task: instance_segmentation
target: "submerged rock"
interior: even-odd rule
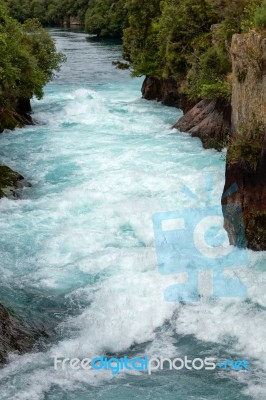
[[[21,325],[17,319],[13,316],[0,304],[0,363],[6,362],[7,354],[12,351],[17,351],[20,353],[24,351],[26,352],[30,350],[33,343],[30,337],[25,336],[25,332],[22,331],[20,327]]]
[[[9,352],[17,352],[18,354],[22,354],[31,351],[38,338],[43,335],[46,336],[44,332],[29,325],[18,317],[17,317],[13,311],[8,309],[1,304],[0,305],[0,364],[6,363]]]
[[[4,197],[13,198],[18,198],[20,193],[21,189],[26,186],[31,186],[24,178],[23,176],[6,166],[0,166],[0,198]]]
[[[220,98],[212,100],[202,100],[198,103],[183,116],[179,120],[173,127],[183,132],[188,132],[194,137],[199,137],[202,141],[204,148],[215,148],[219,150],[224,147],[225,138],[231,133],[231,106],[227,100]]]

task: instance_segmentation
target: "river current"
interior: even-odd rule
[[[248,290],[248,299],[216,298],[209,296],[203,285],[202,295],[197,303],[175,303],[164,301],[164,289],[175,283],[176,275],[161,275],[157,265],[152,218],[155,213],[203,207],[211,200],[212,204],[219,205],[224,182],[225,154],[203,149],[200,140],[170,129],[182,113],[178,110],[142,99],[140,91],[143,78],[130,78],[130,71],[116,70],[111,61],[121,60],[121,45],[108,41],[98,41],[82,33],[53,29],[51,33],[56,40],[58,49],[67,55],[68,60],[46,89],[44,99],[33,102],[34,117],[39,124],[1,134],[0,160],[25,176],[33,185],[25,189],[20,200],[1,199],[0,204],[0,244],[1,302],[8,304],[28,320],[52,333],[34,352],[19,356],[11,353],[9,364],[0,371],[0,400],[87,400],[91,399],[216,400],[266,400],[266,292],[265,253],[248,252],[248,268],[238,273]],[[150,355],[169,357],[217,357],[223,359],[247,359],[250,363],[250,371],[158,371],[149,376],[146,372],[122,372],[115,376],[109,371],[53,370],[54,355],[63,357],[78,358],[106,355],[132,357]],[[211,185],[206,185],[206,176],[212,175]]]

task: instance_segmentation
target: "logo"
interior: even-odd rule
[[[64,370],[68,369],[77,371],[78,370],[82,370],[87,371],[91,370],[98,371],[111,371],[112,375],[116,375],[123,371],[134,371],[147,372],[150,376],[153,372],[165,370],[171,370],[179,371],[184,369],[190,371],[199,371],[203,370],[210,371],[215,370],[217,367],[223,370],[232,371],[244,371],[242,370],[250,371],[249,362],[245,360],[239,360],[235,361],[231,360],[221,361],[217,362],[215,358],[210,357],[190,359],[187,355],[183,358],[176,358],[174,359],[156,356],[151,357],[147,356],[142,357],[138,357],[131,359],[126,356],[119,358],[114,357],[108,358],[104,356],[83,359],[75,358],[71,359],[54,356],[54,370]]]
[[[230,245],[227,233],[224,228],[224,217],[221,205],[211,205],[211,199],[209,195],[207,204],[203,207],[187,208],[175,211],[158,213],[153,216],[154,235],[157,254],[159,272],[164,275],[186,273],[186,283],[171,286],[165,289],[165,300],[173,302],[194,302],[199,300],[199,273],[204,270],[212,271],[213,288],[212,293],[214,297],[238,297],[242,298],[247,296],[246,286],[237,278],[226,278],[224,274],[227,270],[239,269],[248,266],[248,258],[245,243],[244,227],[241,204],[230,204],[228,211],[224,205],[224,215],[231,215],[234,208],[234,215],[238,215],[237,221],[228,221],[237,235],[237,243],[241,244],[242,249]],[[197,197],[188,187],[184,186],[183,192],[197,200]],[[209,184],[212,179],[209,173],[205,178],[207,185],[207,192],[212,193]],[[238,189],[234,184],[230,190],[230,194]]]
[[[235,361],[231,360],[227,360],[223,362],[218,362],[217,365],[220,369],[225,370],[240,371],[247,370],[245,371],[250,371],[250,363],[246,360],[239,360]]]

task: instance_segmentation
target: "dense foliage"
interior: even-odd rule
[[[85,28],[88,33],[96,34],[101,37],[116,37],[121,38],[123,33],[123,29],[127,26],[127,10],[125,6],[125,0],[92,0],[88,2],[88,7],[85,18]]]
[[[38,20],[28,20],[22,25],[18,22],[9,16],[8,12],[2,0],[0,0],[0,51],[1,55],[0,62],[0,105],[1,117],[3,121],[3,113],[8,114],[9,119],[13,117],[16,110],[16,104],[19,99],[30,99],[34,94],[38,98],[42,97],[44,87],[53,75],[53,71],[59,68],[60,64],[63,60],[63,56],[56,52],[55,44],[48,34],[41,26]]]
[[[234,33],[246,32],[250,29],[265,27],[265,0],[197,0],[161,0],[149,1],[144,3],[140,0],[132,0],[127,2],[129,13],[129,26],[124,32],[124,45],[125,57],[133,71],[134,75],[148,75],[159,78],[172,76],[176,79],[182,89],[191,99],[220,97],[230,97],[230,82],[231,62],[229,52],[231,38]]]
[[[85,14],[88,7],[89,0],[5,0],[8,6],[11,14],[14,18],[23,23],[27,18],[38,18],[42,24],[54,25],[58,25],[63,24],[65,20],[67,22],[70,17],[73,16],[77,18],[82,22],[84,22]]]
[[[246,32],[250,29],[266,30],[266,0],[117,0],[6,0],[14,17],[22,21],[28,17],[38,17],[42,23],[62,23],[71,17],[77,17],[85,26],[86,31],[102,37],[106,36],[117,37],[123,36],[124,56],[126,64],[118,63],[122,67],[129,66],[132,70],[132,74],[136,76],[147,75],[159,78],[166,78],[170,76],[176,79],[182,91],[188,95],[190,99],[221,97],[230,97],[230,82],[231,62],[229,52],[231,38],[234,33]]]
[[[57,25],[70,24],[72,17],[81,24],[85,26],[87,32],[103,37],[109,36],[112,37],[122,37],[123,30],[127,25],[127,10],[125,6],[125,0],[5,0],[8,6],[12,17],[23,23],[27,18],[38,18],[43,25]]]

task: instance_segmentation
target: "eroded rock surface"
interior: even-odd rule
[[[221,149],[224,145],[225,140],[231,131],[231,105],[224,99],[217,99],[213,100],[202,100],[186,113],[173,127],[183,132],[188,132],[194,137],[199,137],[202,141],[204,148],[212,148]]]
[[[232,142],[228,149],[224,195],[234,185],[238,187],[237,191],[228,195],[222,199],[224,210],[225,221],[233,221],[233,224],[225,222],[225,227],[228,232],[231,243],[236,244],[236,233],[233,226],[239,217],[232,204],[238,203],[242,206],[247,246],[252,250],[266,250],[266,39],[255,31],[248,34],[234,35],[231,48],[233,67],[232,125],[233,129]],[[234,155],[236,147],[239,151]],[[249,165],[251,160],[253,165]]]
[[[0,198],[4,197],[13,198],[18,198],[20,193],[20,192],[24,186],[32,186],[27,182],[22,175],[6,166],[1,165],[3,166],[0,166]]]

